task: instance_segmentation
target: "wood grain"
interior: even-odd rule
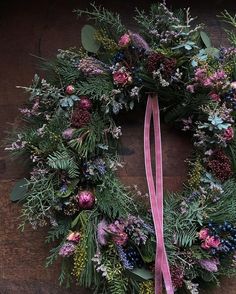
[[[7,122],[14,123],[17,115],[17,108],[27,99],[21,90],[15,89],[15,85],[26,85],[30,84],[34,72],[38,70],[36,61],[33,55],[49,58],[56,54],[58,48],[67,48],[71,46],[78,46],[80,42],[80,29],[85,22],[84,18],[78,21],[72,12],[73,8],[84,8],[88,5],[88,1],[41,0],[40,2],[32,1],[1,0],[0,5],[0,34],[1,38],[0,53],[1,58],[0,83],[0,132],[2,139],[9,126]],[[44,260],[48,253],[49,246],[44,243],[46,229],[34,231],[28,226],[24,233],[20,233],[17,228],[19,222],[20,206],[9,202],[9,193],[15,180],[27,172],[19,161],[10,162],[2,148],[0,154],[0,184],[1,194],[0,217],[0,254],[1,259],[0,266],[0,294],[35,294],[88,293],[87,291],[73,287],[69,290],[57,286],[58,266],[48,269],[44,269]],[[144,174],[143,151],[143,110],[141,109],[135,114],[126,114],[119,119],[123,129],[122,145],[126,148],[122,153],[123,159],[126,163],[125,168],[118,173],[124,183],[129,185],[137,183],[145,193],[146,185]],[[184,161],[191,151],[191,140],[171,128],[162,124],[164,176],[165,190],[176,190],[181,189],[182,183],[186,177],[186,166]],[[199,1],[178,0],[168,2],[176,7],[193,5],[193,15],[199,15],[199,20],[208,24],[206,30],[210,32],[216,47],[227,43],[222,30],[222,25],[215,16],[224,8],[235,9],[234,1],[224,1],[216,0],[213,5],[209,1],[203,4]],[[96,2],[112,10],[120,12],[124,21],[133,28],[130,19],[134,7],[147,8],[152,1],[111,1],[105,0]],[[225,293],[231,294],[235,293],[236,280],[225,280],[221,288],[208,291],[203,293],[213,293],[217,294],[224,289]]]

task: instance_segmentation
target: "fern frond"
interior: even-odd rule
[[[61,150],[63,151],[57,151],[53,153],[54,154],[48,156],[48,165],[52,168],[56,170],[65,170],[68,174],[70,178],[75,178],[79,176],[79,173],[78,166],[75,160],[72,156],[70,156],[66,150]]]

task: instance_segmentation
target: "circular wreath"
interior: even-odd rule
[[[35,75],[32,85],[24,89],[30,94],[29,103],[20,109],[24,124],[9,137],[11,141],[6,149],[15,155],[28,159],[31,167],[29,178],[19,181],[11,192],[11,200],[23,202],[21,228],[28,222],[36,229],[40,226],[51,225],[46,241],[59,243],[51,251],[47,261],[48,267],[60,256],[62,268],[59,283],[70,283],[72,274],[79,285],[93,289],[94,293],[155,293],[153,280],[156,242],[148,198],[140,192],[135,185],[133,189],[124,187],[117,178],[115,170],[122,166],[117,153],[118,139],[122,135],[121,127],[116,124],[117,114],[125,110],[132,110],[139,103],[145,102],[148,92],[158,93],[162,116],[165,121],[192,134],[194,151],[189,161],[189,176],[182,193],[172,193],[165,199],[164,216],[165,245],[170,266],[173,286],[176,291],[183,289],[191,293],[198,293],[199,281],[218,283],[219,275],[233,275],[236,270],[235,258],[236,246],[236,184],[235,180],[236,162],[236,142],[234,138],[234,130],[236,111],[236,35],[229,31],[229,37],[232,47],[216,49],[212,47],[209,38],[200,25],[192,26],[193,19],[188,9],[172,12],[162,3],[153,5],[148,13],[136,10],[135,20],[139,26],[139,32],[129,31],[121,22],[119,16],[94,5],[87,11],[76,10],[78,15],[86,14],[97,26],[85,25],[81,33],[83,49],[60,50],[55,59],[44,64],[47,71],[47,81]],[[236,27],[235,19],[227,11],[222,14],[222,19]]]

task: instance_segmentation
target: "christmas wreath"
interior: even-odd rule
[[[220,275],[233,275],[236,271],[236,178],[236,142],[234,135],[236,108],[236,35],[230,30],[227,36],[233,47],[219,49],[212,47],[211,42],[201,25],[195,25],[188,9],[173,12],[162,3],[152,5],[149,12],[136,10],[135,20],[139,28],[138,32],[129,30],[121,23],[119,16],[93,4],[90,10],[76,10],[77,15],[86,15],[96,26],[86,25],[82,28],[81,37],[83,48],[79,49],[59,50],[55,60],[43,62],[46,72],[46,80],[35,75],[32,85],[24,89],[30,94],[29,103],[20,109],[23,123],[11,133],[6,149],[14,156],[23,157],[30,165],[30,176],[16,183],[11,194],[12,201],[21,201],[23,206],[21,228],[28,222],[35,228],[50,225],[46,241],[55,244],[47,260],[47,267],[60,257],[62,267],[59,281],[68,285],[74,277],[80,286],[91,288],[94,293],[138,293],[142,294],[160,293],[161,273],[164,278],[167,293],[184,290],[190,293],[198,293],[200,283],[209,282],[217,285]],[[192,135],[193,151],[189,163],[189,176],[182,193],[170,193],[164,202],[164,234],[165,246],[161,247],[156,231],[162,234],[162,212],[159,212],[157,226],[149,206],[149,198],[141,193],[136,186],[127,188],[117,179],[116,170],[122,166],[118,154],[118,144],[122,131],[117,122],[118,113],[134,110],[138,103],[146,103],[147,95],[154,122],[159,103],[163,120]],[[224,11],[221,16],[222,20],[236,27],[236,17]],[[160,248],[159,268],[155,265],[156,249]]]

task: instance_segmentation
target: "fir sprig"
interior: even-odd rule
[[[103,29],[104,29],[112,34],[112,31],[119,35],[120,35],[125,32],[126,29],[124,25],[121,23],[120,16],[118,13],[113,13],[109,11],[103,7],[99,6],[97,6],[93,3],[90,3],[91,7],[91,10],[87,9],[88,10],[80,10],[82,9],[75,10],[78,16],[85,15],[87,16],[89,20],[92,20],[96,23]]]

